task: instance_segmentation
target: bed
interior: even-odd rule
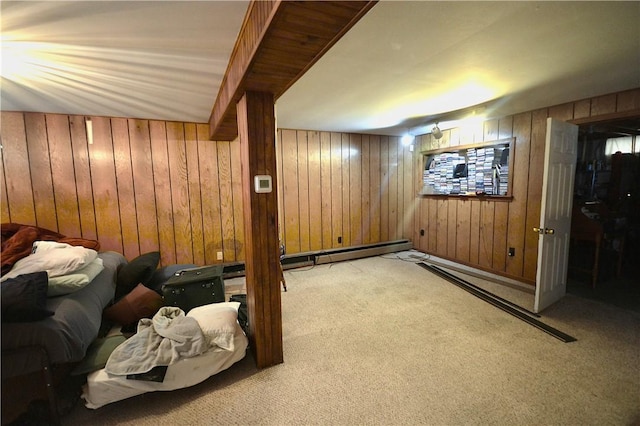
[[[128,378],[124,375],[115,375],[108,372],[109,363],[105,368],[90,373],[87,377],[87,382],[83,387],[82,397],[87,408],[96,409],[105,405],[149,392],[160,391],[169,391],[192,386],[202,382],[208,378],[228,368],[245,357],[248,344],[248,340],[237,320],[237,312],[239,303],[229,302],[206,305],[192,310],[186,315],[197,319],[206,338],[210,343],[204,352],[196,356],[180,359],[168,366],[161,382]],[[224,313],[234,312],[232,316]]]
[[[2,237],[2,277],[0,277],[2,293],[2,326],[1,331],[2,353],[3,422],[24,412],[31,401],[44,399],[49,401],[49,414],[52,421],[57,422],[58,410],[57,385],[64,381],[75,364],[83,359],[87,349],[99,334],[103,318],[103,309],[111,303],[114,297],[118,272],[127,262],[123,255],[111,251],[99,252],[99,241],[69,237],[40,227],[4,222],[1,227]],[[54,266],[45,263],[44,258],[51,262],[52,256],[46,257],[41,252],[55,252],[54,248],[71,254]]]
[[[41,348],[47,356],[47,362],[51,365],[78,362],[82,360],[88,347],[97,336],[101,325],[103,309],[114,299],[115,285],[118,268],[126,264],[126,259],[119,253],[110,251],[98,253],[97,257],[102,260],[104,269],[82,289],[67,295],[47,298],[45,308],[55,314],[38,321],[2,323],[2,375],[3,379],[42,370],[42,352],[35,348]],[[31,347],[35,350],[24,350]]]

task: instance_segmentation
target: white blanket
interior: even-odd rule
[[[138,324],[137,333],[115,349],[110,356],[105,367],[107,373],[117,375],[123,375],[145,373],[157,366],[168,366],[183,358],[189,358],[199,355],[208,349],[208,344],[197,321],[193,318],[185,316],[185,312],[176,307],[170,307],[164,306],[150,319],[141,319]]]

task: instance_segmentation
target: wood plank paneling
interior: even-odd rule
[[[95,214],[94,197],[89,159],[86,124],[84,116],[69,116],[71,141],[73,153],[73,161],[75,185],[78,202],[78,214],[80,222],[80,228],[78,233],[77,230],[71,231],[69,235],[78,235],[84,238],[91,239],[97,239],[96,215]],[[152,164],[150,158],[148,164]]]
[[[342,135],[339,133],[330,133],[331,159],[331,198],[332,196],[331,211],[332,241],[330,247],[340,247],[343,243],[343,220],[342,169]],[[340,238],[340,243],[337,242]]]
[[[7,221],[26,224],[36,224],[36,218],[34,200],[34,190],[30,171],[25,124],[25,116],[21,113],[3,112],[1,123],[2,150],[4,174],[6,188],[7,208],[9,215]],[[38,174],[35,179],[40,179]]]
[[[445,199],[436,199],[436,208],[437,220],[436,235],[437,253],[441,256],[447,257],[448,253],[448,225],[449,205],[454,206],[454,204]]]
[[[416,198],[415,177],[414,169],[415,165],[413,153],[408,147],[403,147],[403,161],[404,165],[403,170],[403,192],[400,198],[403,205],[403,214],[401,218],[402,233],[401,234],[402,238],[407,238],[413,241],[418,241],[415,237],[416,225],[416,208],[418,204],[418,199]]]
[[[537,265],[538,239],[538,235],[532,231],[533,227],[538,227],[540,223],[540,202],[542,194],[542,180],[545,148],[547,109],[533,111],[532,116],[531,147],[530,149],[528,187],[527,193],[528,201],[527,205],[526,216],[524,256],[525,260],[523,273],[524,278],[532,281],[535,280]],[[538,202],[531,202],[534,200]]]
[[[525,113],[514,116],[513,125],[513,136],[515,137],[514,168],[512,189],[513,199],[509,206],[508,229],[508,238],[507,247],[515,247],[515,256],[507,258],[506,272],[512,276],[519,277],[523,276],[524,260],[524,250],[526,231],[526,219],[528,192],[529,159],[530,155],[531,122],[532,118],[531,113]]]
[[[169,158],[167,146],[166,122],[152,121],[149,123],[154,173],[156,214],[158,227],[159,250],[161,254],[161,261],[163,265],[176,264],[177,260],[175,248],[175,233],[172,202],[171,181],[170,177]]]
[[[220,206],[222,226],[222,243],[220,248],[223,252],[223,260],[228,261],[235,258],[235,237],[236,233],[235,222],[235,217],[233,207],[232,163],[230,142],[217,142],[218,158],[218,167],[220,196],[219,200]]]
[[[349,167],[349,207],[350,227],[349,231],[350,235],[349,245],[354,246],[363,244],[363,238],[362,229],[363,225],[362,214],[363,203],[362,198],[362,142],[361,135],[349,135],[348,155]]]
[[[616,112],[622,112],[636,110],[640,109],[640,89],[623,92],[617,94],[617,99]]]
[[[439,226],[438,217],[438,200],[433,198],[428,200],[427,215],[428,229],[427,233],[428,237],[428,241],[427,245],[430,253],[439,253],[438,248],[438,224]]]
[[[605,115],[616,112],[616,102],[617,98],[616,94],[610,94],[602,96],[591,99],[591,116]]]
[[[200,144],[200,183],[202,198],[203,220],[203,230],[205,246],[204,251],[206,264],[211,264],[220,262],[217,258],[217,253],[222,251],[222,224],[220,202],[220,179],[218,171],[218,164],[217,143],[213,142],[204,142]],[[203,131],[208,132],[208,126],[203,125]],[[201,134],[200,129],[198,125],[198,133]]]
[[[301,252],[300,237],[299,204],[298,179],[298,155],[297,132],[294,130],[282,130],[281,134],[282,158],[283,169],[282,172],[282,182],[283,194],[286,194],[283,200],[284,233],[285,237],[284,242],[287,252]]]
[[[176,258],[176,262],[181,264],[193,262],[193,257],[191,233],[190,206],[187,171],[184,129],[184,124],[175,122],[167,122],[167,142],[169,166],[171,185],[171,203],[173,212],[174,224],[174,231]]]
[[[204,239],[202,205],[200,181],[201,181],[199,165],[198,126],[193,123],[185,123],[185,132],[186,164],[188,186],[188,191],[190,214],[191,229],[192,251],[193,255],[192,262],[197,265],[205,265],[205,260]]]
[[[285,244],[290,255],[305,248],[319,250],[352,244],[390,241],[393,237],[413,239],[415,248],[533,284],[537,258],[537,236],[529,228],[538,225],[547,115],[577,119],[637,109],[640,88],[489,121],[470,130],[452,129],[439,141],[428,135],[418,136],[413,154],[398,146],[396,137],[279,129],[277,185],[279,189],[282,235],[298,232],[296,238]],[[126,252],[127,257],[159,249],[163,265],[184,261],[188,263],[217,263],[217,253],[222,251],[225,262],[244,261],[243,207],[239,143],[208,141],[209,125],[128,119],[93,117],[94,144],[88,146],[84,116],[2,112],[0,133],[3,142],[1,180],[3,221],[34,224],[77,236],[100,239],[102,249]],[[415,196],[422,181],[422,159],[419,151],[468,142],[470,134],[474,142],[513,136],[515,140],[512,200],[492,203],[478,199],[444,199]],[[288,166],[282,157],[288,148],[294,153]],[[310,229],[308,237],[300,237],[300,226]],[[515,257],[505,257],[508,247],[515,247]],[[295,134],[286,148],[286,131]],[[354,161],[350,155],[357,149],[359,155]]]
[[[324,225],[322,217],[323,201],[321,187],[321,156],[320,133],[316,131],[309,131],[307,137],[307,141],[308,147],[307,151],[308,165],[308,188],[309,204],[308,208],[310,235],[309,250],[314,251],[323,249],[323,237]]]
[[[333,229],[332,227],[333,219],[332,175],[332,161],[331,134],[324,132],[320,134],[320,186],[320,190],[322,207],[322,248],[328,248],[333,246]]]
[[[370,151],[371,147],[370,142],[370,135],[361,135],[361,165],[362,169],[361,178],[361,214],[362,224],[361,228],[362,236],[362,243],[367,244],[371,243],[371,221],[370,217],[371,213],[371,199],[370,168]]]
[[[404,153],[402,149],[398,150],[399,139],[388,137],[280,129],[279,134],[281,138],[281,149],[282,177],[284,182],[281,186],[282,210],[285,217],[286,250],[288,254],[344,246],[351,246],[386,241],[392,238],[412,238],[414,231],[413,205],[419,201],[415,198],[413,181],[415,174],[413,169],[414,157],[410,152]],[[309,229],[309,245],[303,231],[295,235],[297,229]],[[391,210],[402,213],[389,216]],[[312,246],[314,238],[318,244]],[[339,236],[342,242],[338,243]]]
[[[381,236],[381,198],[382,194],[381,189],[382,182],[381,173],[381,136],[373,135],[369,137],[369,167],[368,171],[369,177],[369,185],[367,188],[369,192],[369,242],[372,243],[382,241]]]
[[[140,255],[138,228],[135,201],[135,197],[131,159],[130,138],[127,119],[119,118],[112,118],[111,121],[116,179],[118,189],[117,193],[118,197],[119,211],[121,217],[127,218],[127,220],[121,220],[121,228],[123,247],[123,254],[128,259],[132,259]]]
[[[25,122],[29,160],[28,165],[32,177],[37,176],[37,178],[32,180],[33,198],[35,207],[36,219],[36,224],[41,227],[55,231],[58,231],[50,158],[45,115],[40,113],[25,113]],[[112,151],[108,154],[112,155]],[[108,135],[110,142],[110,135]]]
[[[341,148],[340,152],[341,160],[340,170],[341,172],[342,188],[341,192],[342,202],[342,234],[341,232],[342,242],[340,246],[347,247],[351,245],[351,220],[352,220],[350,212],[350,159],[349,134],[341,133]]]
[[[310,208],[309,179],[309,158],[307,132],[303,131],[296,131],[296,137],[297,149],[296,153],[297,173],[298,207],[299,251],[304,252],[310,250]]]
[[[382,136],[380,146],[380,224],[380,237],[381,241],[390,241],[389,229],[388,225],[390,216],[389,211],[389,198],[391,175],[392,172],[391,167],[389,150],[389,137],[385,136]]]
[[[389,137],[388,148],[388,162],[389,166],[388,173],[388,187],[389,189],[387,193],[388,201],[388,240],[397,240],[398,238],[397,232],[398,214],[398,171],[399,167],[398,160],[398,152],[399,138],[395,137]]]
[[[72,150],[68,116],[64,115],[46,114],[49,155],[51,166],[51,172],[58,227],[58,232],[68,236],[80,227],[78,212],[78,203],[76,191]]]
[[[102,250],[114,250],[122,253],[130,260],[139,254],[157,250],[161,252],[162,264],[176,263],[180,252],[180,262],[202,264],[219,262],[215,254],[223,249],[220,187],[236,188],[230,200],[233,212],[229,244],[233,251],[225,260],[232,262],[243,259],[243,250],[242,211],[239,149],[233,145],[223,166],[235,170],[220,178],[217,150],[219,144],[208,140],[208,125],[115,118],[92,117],[94,145],[88,144],[85,116],[3,112],[1,116],[3,148],[2,153],[3,221],[46,226],[36,216],[35,197],[37,192],[41,205],[49,205],[49,229],[58,230],[66,235],[100,240]],[[172,142],[167,142],[167,127],[171,133]],[[31,173],[41,167],[46,173]],[[174,217],[178,217],[178,229],[174,225]],[[31,127],[27,133],[25,119]]]
[[[470,242],[471,220],[471,201],[464,199],[457,202],[457,227],[455,232],[456,246],[455,257],[464,262],[470,262]]]
[[[89,153],[92,175],[97,231],[97,236],[103,250],[111,250],[124,253],[122,230],[120,216],[116,175],[111,128],[111,123],[108,118],[100,117],[93,117],[93,144],[89,146]]]
[[[243,224],[244,218],[243,196],[242,171],[242,165],[240,151],[240,144],[236,142],[230,144],[231,166],[232,171],[231,178],[231,183],[233,199],[232,198],[234,215],[233,230],[233,244],[235,256],[227,259],[227,261],[236,261],[239,259],[245,259],[244,228]],[[276,170],[272,170],[269,174],[273,173],[274,186],[277,186],[277,180],[275,175]]]
[[[159,247],[155,192],[156,188],[154,180],[154,168],[152,156],[149,121],[145,120],[136,120],[130,119],[128,124],[131,152],[131,168],[133,177],[135,204],[136,209],[135,216],[130,219],[137,221],[137,230],[139,241],[139,248],[141,253],[147,253],[153,251],[157,251]]]

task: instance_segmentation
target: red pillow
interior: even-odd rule
[[[151,318],[164,304],[163,298],[156,292],[146,287],[142,284],[138,284],[134,289],[113,305],[105,309],[104,313],[105,318],[113,322],[124,326],[136,323],[143,318]]]

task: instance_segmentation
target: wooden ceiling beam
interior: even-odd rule
[[[375,5],[376,1],[254,1],[249,6],[209,119],[211,140],[226,141],[234,140],[238,134],[236,105],[246,91],[260,91],[272,93],[275,100],[280,96],[292,85],[369,10]]]

